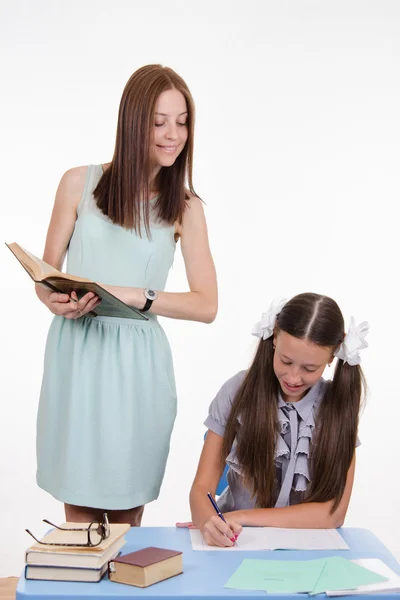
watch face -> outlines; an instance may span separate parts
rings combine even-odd
[[[148,299],[153,300],[157,297],[157,293],[153,290],[147,289],[145,293],[145,295]]]

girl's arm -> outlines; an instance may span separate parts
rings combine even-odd
[[[210,323],[215,319],[218,305],[216,273],[209,245],[206,222],[202,202],[198,197],[191,197],[184,212],[182,225],[177,231],[181,239],[181,247],[190,291],[182,293],[159,292],[149,311],[158,315],[172,318]],[[141,309],[146,301],[143,288],[135,288],[103,285],[100,281],[101,286],[105,288],[126,303]]]
[[[288,528],[337,528],[343,525],[350,500],[353,485],[355,469],[355,454],[354,456],[347,475],[345,489],[342,498],[336,510],[332,513],[330,512],[334,501],[305,503],[281,508],[254,509],[233,511],[224,515],[227,519],[232,519],[244,526],[264,526]]]
[[[65,258],[67,248],[74,228],[77,215],[77,209],[84,187],[88,167],[77,167],[66,172],[63,176],[58,187],[46,240],[43,260],[60,271]],[[77,302],[77,297],[74,291],[71,295],[52,292],[36,283],[36,292],[40,300],[55,314],[64,316],[68,318],[77,318],[90,311],[97,305],[98,299],[92,292],[88,293]]]
[[[192,521],[201,531],[205,540],[209,545],[226,546],[232,546],[235,539],[235,535],[239,535],[242,528],[236,520],[233,512],[230,519],[228,515],[224,515],[228,523],[224,523],[216,514],[207,496],[208,491],[214,496],[220,478],[223,472],[224,464],[221,460],[221,454],[223,438],[215,433],[209,430],[206,437],[200,459],[196,475],[190,493],[190,504],[192,515]]]

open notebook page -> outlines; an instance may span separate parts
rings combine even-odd
[[[193,550],[238,551],[273,550],[283,549],[304,550],[346,550],[350,549],[336,529],[296,529],[280,528],[258,527],[244,527],[237,541],[237,545],[230,547],[223,547],[208,546],[205,542],[199,530],[190,530],[191,541]]]

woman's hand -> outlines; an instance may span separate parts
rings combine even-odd
[[[206,521],[200,529],[203,537],[206,543],[211,546],[228,547],[233,546],[239,535],[242,530],[242,526],[235,521],[230,519],[225,522],[218,516],[214,515]]]
[[[73,291],[71,295],[53,292],[48,295],[43,301],[52,313],[59,316],[62,316],[68,319],[78,319],[91,311],[100,303],[100,299],[93,292],[89,292],[80,299],[78,300],[77,294]]]

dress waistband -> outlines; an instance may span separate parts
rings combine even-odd
[[[149,320],[140,319],[122,318],[118,317],[104,316],[99,316],[93,317],[86,315],[82,318],[87,318],[94,321],[98,321],[116,325],[135,326],[143,328],[152,328],[156,327],[159,328],[160,324],[158,320],[156,315],[149,315]]]

